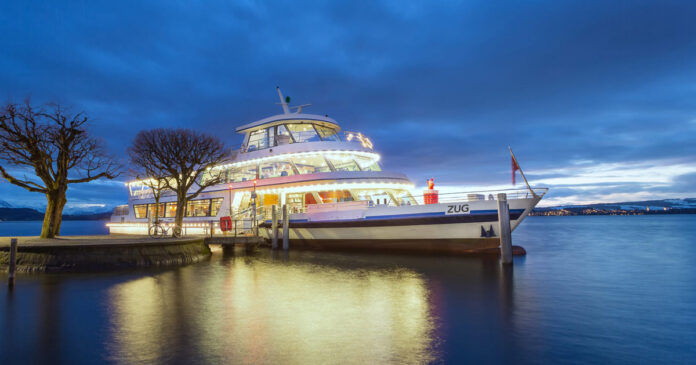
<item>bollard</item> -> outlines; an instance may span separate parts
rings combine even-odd
[[[498,215],[499,225],[500,245],[502,262],[505,264],[512,264],[512,253],[511,230],[510,222],[509,207],[505,193],[500,193],[497,195],[498,203]]]
[[[214,234],[214,221],[211,220],[209,223],[210,231],[210,237],[212,238]]]
[[[17,238],[12,238],[10,243],[9,266],[8,285],[10,288],[14,287],[15,281],[16,265],[17,243]]]
[[[278,247],[278,226],[277,213],[277,209],[276,205],[272,205],[271,212],[272,221],[271,225],[272,233],[271,232],[272,240],[272,249],[277,249]]]
[[[283,205],[283,250],[288,250],[289,248],[289,216],[287,208],[287,205]]]

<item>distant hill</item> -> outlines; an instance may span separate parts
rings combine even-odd
[[[535,208],[531,215],[626,215],[649,214],[696,214],[696,198],[688,198],[684,199],[672,199],[654,200],[608,203],[601,203],[581,205],[568,205],[549,207]]]
[[[19,221],[44,220],[44,213],[31,208],[14,208],[0,207],[0,220],[5,221]],[[110,212],[101,212],[103,213],[98,213],[78,215],[73,215],[63,214],[63,220],[105,220],[109,219],[112,213]]]
[[[38,220],[43,220],[44,214],[30,208],[0,208],[0,220],[5,221],[15,221]]]
[[[12,205],[5,201],[1,200],[0,201],[0,208],[12,208]]]

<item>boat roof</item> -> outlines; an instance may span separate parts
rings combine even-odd
[[[340,127],[334,119],[324,116],[312,114],[296,113],[284,113],[265,118],[251,123],[246,124],[236,128],[236,133],[244,133],[249,130],[254,129],[258,129],[280,123],[287,120],[300,121],[309,121],[314,122],[317,124],[323,125],[333,129],[340,130]]]

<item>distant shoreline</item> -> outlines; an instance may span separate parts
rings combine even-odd
[[[43,213],[31,208],[0,208],[0,221],[41,221],[45,218]],[[83,220],[109,220],[113,212],[107,212],[86,214],[64,214],[62,218],[64,221]]]
[[[624,216],[633,215],[665,215],[688,214],[696,214],[696,208],[673,209],[661,210],[619,210],[598,209],[582,207],[583,208],[565,208],[561,209],[557,208],[535,208],[528,216],[581,216],[600,215],[604,216],[611,215],[620,215]]]
[[[0,219],[0,223],[10,223],[15,222],[13,223],[22,222],[43,222],[43,219],[22,219],[8,220]],[[107,218],[92,219],[88,218],[76,218],[66,219],[64,216],[63,221],[109,221],[109,219]]]

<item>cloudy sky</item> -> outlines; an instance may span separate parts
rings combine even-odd
[[[205,1],[85,1],[7,1],[0,3],[0,101],[19,102],[29,96],[34,103],[56,101],[87,113],[93,120],[93,132],[104,139],[113,155],[122,156],[138,129],[160,127],[189,127],[211,132],[223,137],[230,147],[238,147],[242,137],[234,133],[235,126],[278,113],[276,84],[297,103],[313,103],[307,112],[327,114],[340,122],[345,129],[361,131],[372,138],[387,170],[403,171],[420,187],[432,176],[443,190],[511,184],[508,145],[512,146],[532,185],[552,187],[545,205],[576,202],[616,201],[696,196],[696,2],[681,1],[468,1],[464,2],[372,1],[321,2]],[[122,204],[128,200],[123,177],[70,187],[69,208]],[[0,181],[0,198],[16,206],[42,206],[45,198]]]

